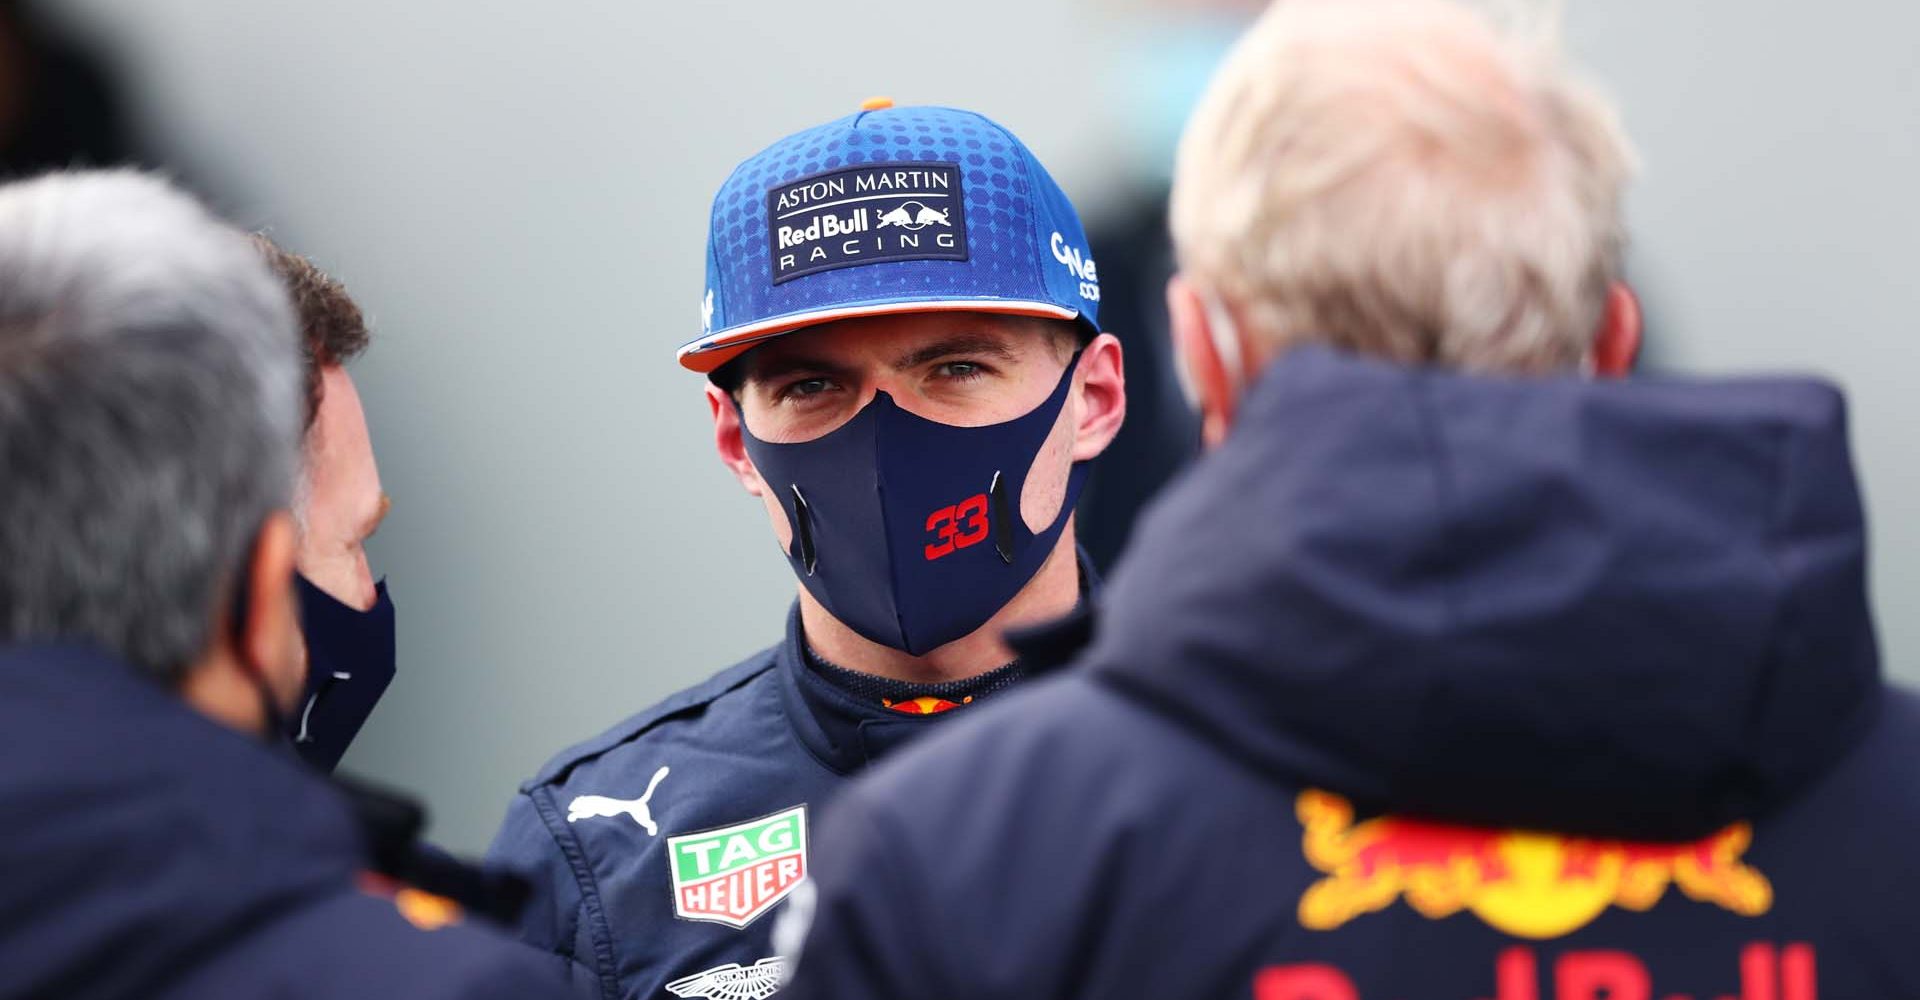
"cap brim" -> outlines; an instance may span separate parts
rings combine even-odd
[[[762,342],[802,328],[850,318],[919,313],[967,311],[1066,320],[1080,319],[1079,311],[1040,301],[999,299],[939,299],[846,306],[787,315],[732,329],[693,341],[677,350],[677,358],[682,366],[696,372],[709,373]]]

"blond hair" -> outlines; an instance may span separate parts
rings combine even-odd
[[[1190,121],[1179,151],[1170,215],[1181,270],[1203,290],[1236,305],[1252,337],[1275,349],[1305,338],[1407,362],[1435,362],[1480,371],[1543,372],[1577,366],[1587,355],[1622,254],[1621,190],[1635,162],[1612,107],[1566,68],[1549,33],[1498,28],[1484,15],[1447,0],[1280,0],[1249,30],[1223,64]]]

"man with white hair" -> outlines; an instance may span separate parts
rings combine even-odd
[[[129,172],[58,174],[0,187],[0,816],[0,997],[523,997],[552,995],[558,983],[531,950],[470,925],[448,901],[364,875],[372,863],[348,805],[297,759],[284,741],[284,720],[302,690],[305,669],[293,581],[297,543],[290,512],[302,419],[294,320],[285,292],[249,240],[158,180]]]
[[[1169,292],[1175,339],[1201,401],[1211,452],[1144,519],[1070,671],[919,745],[842,794],[815,836],[814,893],[782,926],[798,999],[1052,997],[1579,1000],[1738,996],[1747,1000],[1920,997],[1920,965],[1907,941],[1920,917],[1920,866],[1909,843],[1920,819],[1920,701],[1882,681],[1865,595],[1865,535],[1838,392],[1797,379],[1690,382],[1588,378],[1627,371],[1640,333],[1633,298],[1619,282],[1620,192],[1631,159],[1608,106],[1563,69],[1551,46],[1440,0],[1289,0],[1270,9],[1221,69],[1185,135],[1171,209],[1181,272]],[[1075,649],[1074,632],[1061,629],[1025,643],[1023,660]]]

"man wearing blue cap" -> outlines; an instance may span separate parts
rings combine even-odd
[[[521,789],[493,846],[492,859],[530,875],[538,886],[521,933],[598,980],[603,997],[767,997],[781,982],[768,914],[808,876],[810,820],[849,778],[876,758],[1026,676],[1002,637],[1007,628],[1066,616],[1090,583],[1076,551],[1072,512],[1090,461],[1109,444],[1125,413],[1120,344],[1097,327],[1098,274],[1075,210],[1029,150],[998,125],[973,113],[941,108],[899,108],[877,98],[856,114],[786,138],[738,167],[713,201],[700,335],[678,351],[682,365],[707,374],[718,454],[765,510],[801,587],[782,642],[559,755]]]

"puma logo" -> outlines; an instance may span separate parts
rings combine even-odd
[[[653,775],[643,795],[636,800],[623,800],[597,795],[585,795],[574,798],[569,804],[568,822],[572,823],[584,819],[611,817],[627,814],[651,836],[658,836],[658,828],[650,813],[649,802],[657,787],[670,773],[669,766],[662,766]]]

